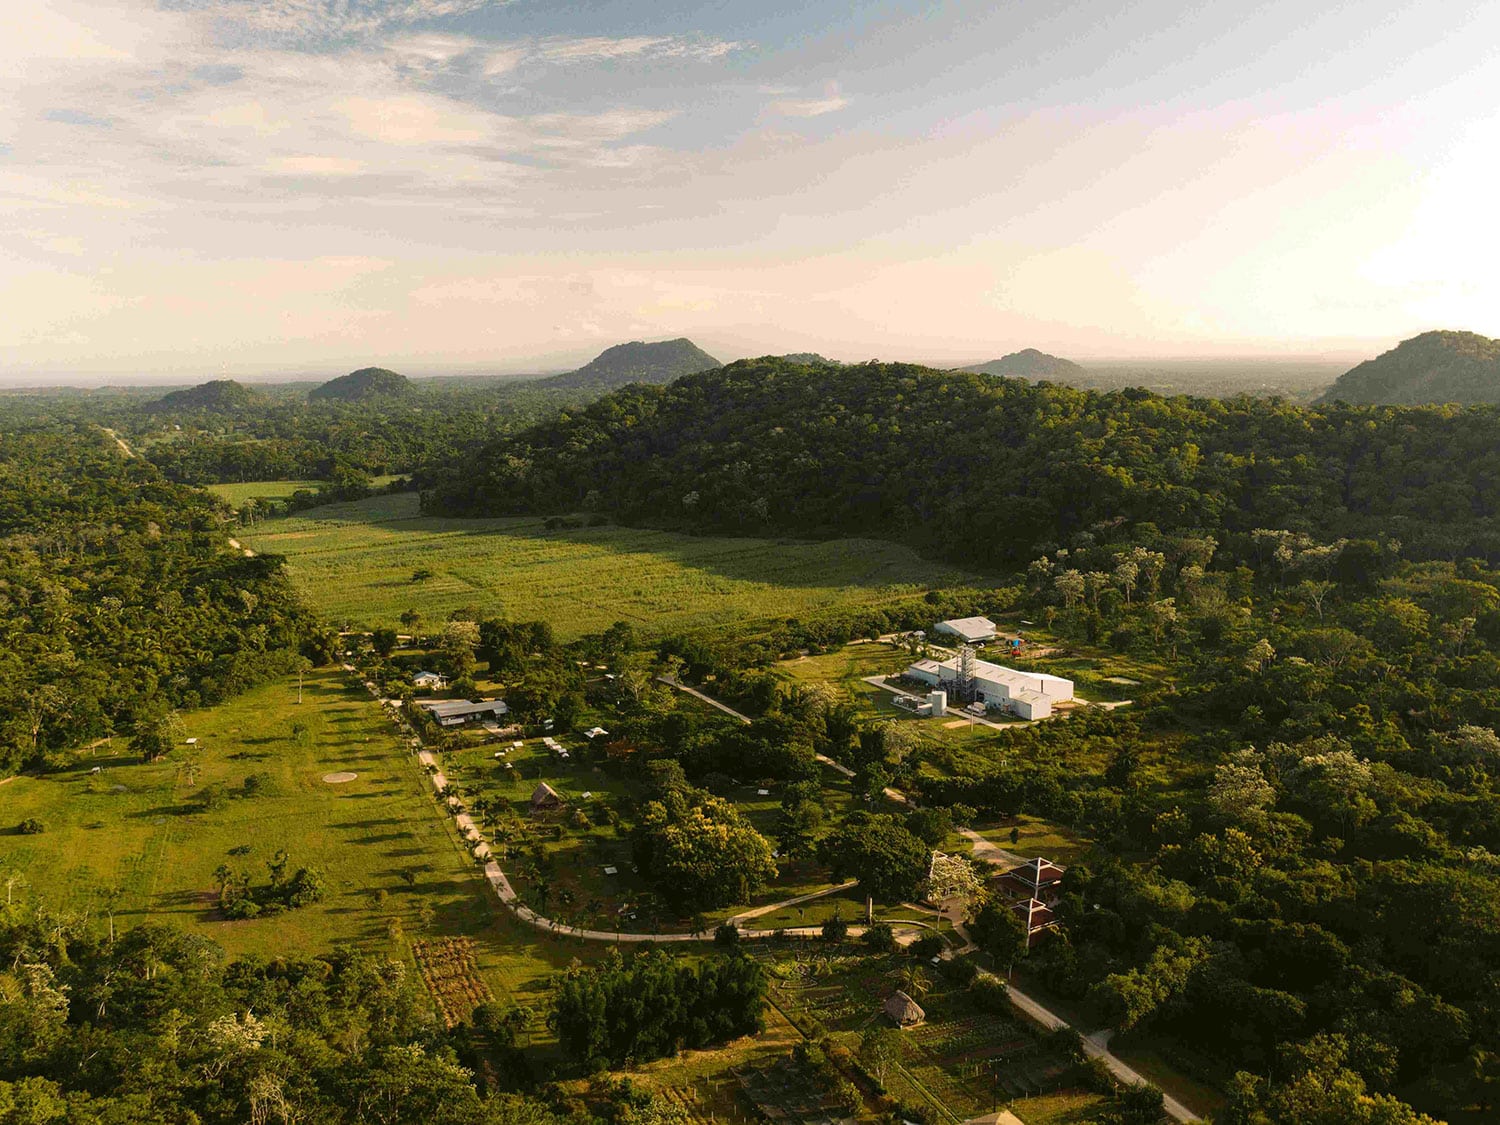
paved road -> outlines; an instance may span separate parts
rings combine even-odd
[[[1149,1083],[1148,1079],[1109,1051],[1108,1044],[1113,1033],[1110,1029],[1083,1036],[1083,1049],[1088,1056],[1101,1058],[1118,1080],[1128,1084]],[[1069,1026],[1064,1019],[1034,999],[1012,986],[1008,991],[1012,1004],[1022,1013],[1049,1030]],[[1199,1120],[1196,1114],[1168,1095],[1164,1095],[1164,1110],[1176,1122],[1190,1122]]]

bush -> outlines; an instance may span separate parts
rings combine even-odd
[[[893,931],[889,924],[881,922],[869,926],[860,939],[862,943],[877,953],[890,953],[897,947]]]
[[[20,834],[29,835],[39,834],[45,831],[45,826],[38,818],[26,818],[18,824],[17,829]]]
[[[821,930],[822,939],[831,943],[843,942],[847,937],[849,928],[848,922],[837,916],[824,921]]]
[[[942,953],[945,947],[943,940],[935,934],[925,934],[909,945],[909,950],[913,956],[923,959],[929,959]]]
[[[977,1009],[985,1012],[1002,1011],[1008,1006],[1008,987],[1005,981],[995,975],[987,973],[979,973],[969,982],[968,995],[971,1002]]]
[[[938,971],[941,976],[957,985],[967,985],[976,978],[979,972],[978,966],[969,958],[954,958],[942,961],[938,964]]]
[[[231,920],[241,920],[257,917],[261,912],[261,906],[249,897],[242,897],[231,902],[224,907],[224,915]]]
[[[738,944],[741,939],[741,935],[738,927],[731,923],[726,922],[717,927],[714,934],[714,940],[717,945],[724,946],[733,946]]]
[[[1103,1058],[1095,1056],[1086,1058],[1079,1066],[1080,1082],[1088,1089],[1096,1093],[1109,1095],[1114,1093],[1117,1088],[1116,1079]]]
[[[1157,1125],[1164,1113],[1164,1096],[1161,1090],[1149,1084],[1132,1084],[1121,1090],[1118,1096],[1119,1105],[1118,1120],[1124,1125]]]

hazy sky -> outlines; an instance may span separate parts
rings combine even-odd
[[[1030,0],[980,3],[595,0],[11,0],[0,14],[0,373],[312,373],[378,362],[420,374],[480,365],[503,371],[563,365],[619,340],[687,335],[722,357],[806,349],[839,357],[975,361],[1030,345],[1076,357],[1380,350],[1425,327],[1500,333],[1500,226],[1493,201],[1500,178],[1500,3],[1468,0],[1221,3]]]

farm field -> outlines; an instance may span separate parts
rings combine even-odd
[[[258,552],[285,555],[294,580],[312,603],[333,621],[362,627],[395,626],[403,610],[416,609],[428,620],[442,620],[453,610],[466,607],[515,620],[548,620],[562,641],[628,621],[644,636],[773,620],[847,606],[888,603],[934,586],[982,583],[979,576],[925,560],[903,546],[872,540],[801,541],[700,537],[614,526],[549,531],[536,517],[466,520],[422,516],[415,493],[400,493],[318,508],[260,524],[240,539]],[[432,576],[413,581],[418,570],[429,570]]]
[[[917,998],[927,1017],[923,1023],[903,1032],[900,1064],[887,1075],[886,1087],[905,1103],[927,1107],[937,1121],[958,1122],[991,1110],[995,1104],[1054,1092],[1066,1067],[1025,1023],[1014,1017],[1003,999],[999,1008],[976,1002],[973,994],[923,966],[914,968],[905,956],[867,957],[818,950],[806,958],[784,959],[771,967],[775,1004],[797,1020],[812,1021],[845,1046],[857,1051],[861,1034],[885,1022],[879,1008],[895,989],[910,985],[909,974],[914,971],[924,983]]]
[[[503,913],[425,790],[426,783],[369,697],[331,670],[307,674],[299,706],[295,681],[264,686],[219,707],[182,713],[174,751],[161,761],[142,765],[119,740],[63,771],[15,778],[0,791],[7,823],[0,835],[0,868],[17,903],[35,903],[55,914],[85,918],[100,933],[107,924],[105,908],[112,896],[117,930],[152,920],[207,936],[233,954],[318,953],[341,943],[406,956],[411,942],[469,935],[473,968],[494,994],[524,997],[581,950],[561,945]],[[213,872],[222,864],[249,874],[253,885],[266,885],[268,860],[284,848],[292,871],[303,866],[321,868],[327,885],[323,901],[276,915],[238,921],[220,919]],[[9,826],[26,817],[39,818],[46,831],[23,836]],[[335,770],[357,773],[356,780],[334,786],[321,779]],[[258,777],[255,795],[247,795],[245,778]],[[205,790],[218,795],[208,808],[201,804]]]

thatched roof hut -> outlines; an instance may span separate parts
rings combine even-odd
[[[897,990],[887,1000],[883,1006],[883,1013],[899,1027],[905,1028],[917,1025],[925,1019],[925,1012],[905,991]]]
[[[562,798],[549,784],[542,782],[536,786],[531,798],[531,806],[533,810],[559,807],[562,803]]]

